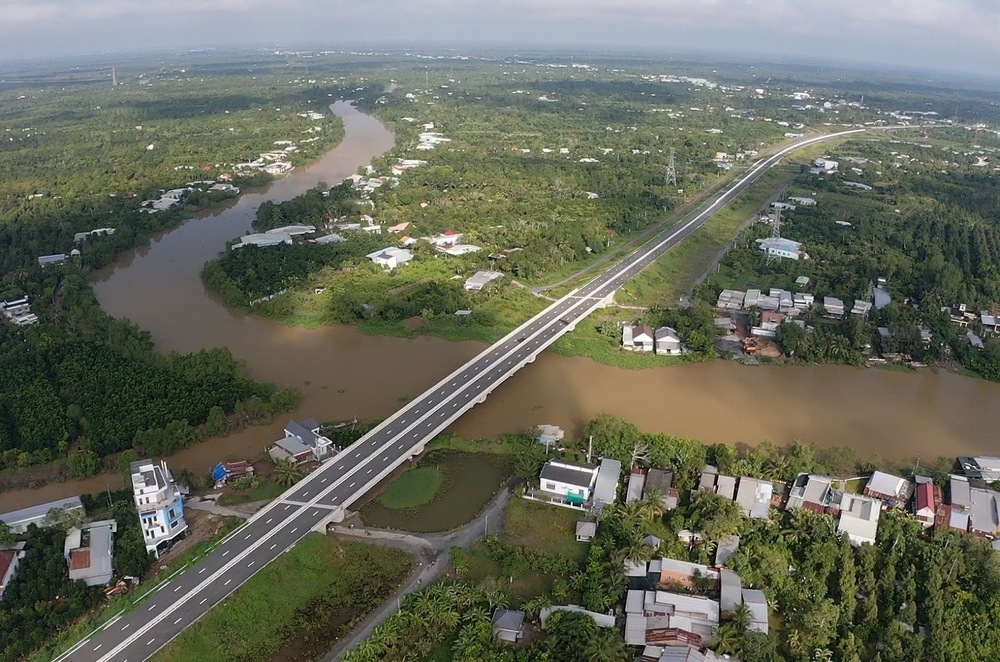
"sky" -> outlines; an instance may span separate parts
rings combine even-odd
[[[806,62],[845,61],[996,75],[1000,54],[1000,0],[356,0],[350,3],[342,0],[0,0],[0,61],[105,52],[248,46],[349,48],[353,47],[468,46],[476,44],[491,47],[513,44],[543,48],[589,48],[715,54],[731,53]]]

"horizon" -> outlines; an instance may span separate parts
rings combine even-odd
[[[661,0],[657,2],[584,0],[496,0],[492,2],[431,0],[416,5],[395,0],[373,0],[363,5],[335,1],[319,8],[314,0],[287,0],[278,6],[264,0],[221,0],[208,4],[195,0],[173,0],[168,4],[129,0],[0,0],[0,64],[124,53],[256,48],[319,49],[539,49],[556,51],[593,50],[666,56],[689,53],[712,59],[732,58],[857,68],[960,75],[978,80],[998,80],[993,63],[1000,59],[1000,47],[993,38],[1000,27],[1000,4],[982,0],[886,0],[874,6],[865,0],[844,0],[832,6],[781,0],[714,0],[694,6],[680,0]]]

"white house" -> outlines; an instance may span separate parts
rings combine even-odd
[[[839,167],[839,162],[825,158],[816,158],[813,163],[813,167],[824,173],[829,173],[836,172]]]
[[[149,459],[132,462],[130,466],[134,496],[147,551],[152,552],[158,557],[169,549],[174,542],[187,534],[188,526],[183,515],[184,510],[182,497],[165,462],[158,464]]]
[[[593,497],[594,505],[597,507],[616,502],[617,488],[621,472],[622,464],[618,459],[603,458],[598,469],[597,476],[593,492]]]
[[[789,239],[778,237],[771,237],[763,239],[758,239],[757,242],[761,250],[771,256],[796,260],[803,259],[808,259],[808,255],[803,251],[801,243],[793,241]]]
[[[547,462],[543,467],[540,474],[540,490],[563,496],[569,503],[582,506],[589,501],[595,487],[599,468],[593,465],[577,463],[563,460],[554,459]]]
[[[291,419],[284,429],[285,437],[275,443],[269,451],[269,455],[276,461],[287,460],[298,462],[314,460],[320,462],[332,456],[335,450],[332,441],[320,433],[320,426],[316,418],[312,417],[300,422]]]
[[[796,205],[803,206],[814,206],[818,203],[814,198],[806,197],[791,196],[786,199],[790,202]]]
[[[6,549],[0,550],[0,600],[2,600],[6,588],[16,575],[21,561],[25,555],[24,547],[26,543],[22,541],[14,546]]]
[[[453,244],[455,245],[439,247],[438,250],[443,253],[453,256],[461,256],[481,251],[482,247],[471,244]]]
[[[89,586],[102,586],[108,584],[114,576],[113,561],[113,551],[114,535],[117,530],[117,522],[113,519],[89,523],[81,527],[73,527],[68,530],[64,544],[64,555],[69,567],[69,579],[74,580],[82,580]]]
[[[34,324],[39,321],[38,317],[30,311],[30,304],[26,295],[21,297],[7,300],[0,302],[0,313],[14,324],[18,326],[26,326]]]
[[[413,254],[408,249],[393,247],[388,247],[366,255],[372,262],[390,270],[407,263],[414,258]]]
[[[653,352],[655,348],[655,335],[653,330],[649,325],[643,324],[637,325],[623,325],[622,345],[624,350],[648,353]]]
[[[452,230],[445,231],[445,233],[423,238],[438,248],[452,246],[460,243],[463,238],[463,234]]]
[[[291,244],[292,240],[291,236],[285,233],[273,232],[255,233],[242,236],[239,242],[235,243],[231,246],[232,250],[252,245],[260,247],[264,247],[275,246],[281,244]]]
[[[838,524],[838,531],[847,534],[850,543],[855,547],[865,543],[874,544],[876,539],[881,503],[874,498],[847,493],[843,493],[840,505],[840,518]]]
[[[680,338],[676,330],[670,327],[661,327],[655,330],[655,353],[659,355],[667,355],[676,356],[682,354],[683,350]]]

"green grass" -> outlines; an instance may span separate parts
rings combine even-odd
[[[286,659],[321,655],[340,634],[347,631],[385,598],[406,576],[412,561],[408,555],[396,549],[338,540],[312,532],[295,547],[256,575],[219,606],[184,632],[153,658],[159,662],[182,662]]]
[[[504,525],[504,540],[512,544],[519,545],[546,552],[554,552],[581,561],[587,557],[589,545],[575,541],[576,522],[583,518],[580,512],[527,500],[522,498],[512,498],[508,505]]]
[[[641,274],[620,289],[616,296],[616,301],[621,304],[642,306],[665,305],[676,305],[702,278],[722,251],[727,247],[742,226],[750,220],[778,191],[795,177],[797,171],[780,168],[772,168],[728,206],[724,208],[695,232],[669,251]]]
[[[120,613],[130,611],[137,607],[164,581],[176,572],[199,560],[213,548],[221,539],[241,525],[242,521],[235,518],[227,518],[218,533],[210,539],[194,545],[152,578],[141,585],[129,595],[113,598],[95,613],[80,620],[64,632],[59,634],[28,658],[29,662],[47,662],[71,647]]]
[[[379,496],[379,502],[387,508],[394,510],[413,508],[423,505],[432,501],[441,486],[443,477],[440,469],[435,466],[424,466],[408,470],[391,483]]]
[[[230,506],[235,504],[246,503],[264,500],[273,500],[282,494],[287,488],[279,485],[269,480],[262,480],[258,486],[252,489],[232,493],[221,496],[218,500],[219,506]]]

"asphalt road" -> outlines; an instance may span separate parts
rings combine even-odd
[[[792,151],[823,140],[864,130],[836,133],[803,140],[756,164],[712,203],[682,220],[677,226],[657,236],[587,284],[563,297],[402,408],[363,438],[327,462],[224,539],[209,555],[163,584],[146,602],[80,642],[57,661],[141,662],[149,657],[232,593],[249,578],[295,544],[339,507],[345,508],[358,499],[391,470],[421,450],[422,445],[464,413],[598,307],[604,299],[693,232],[767,170]]]

